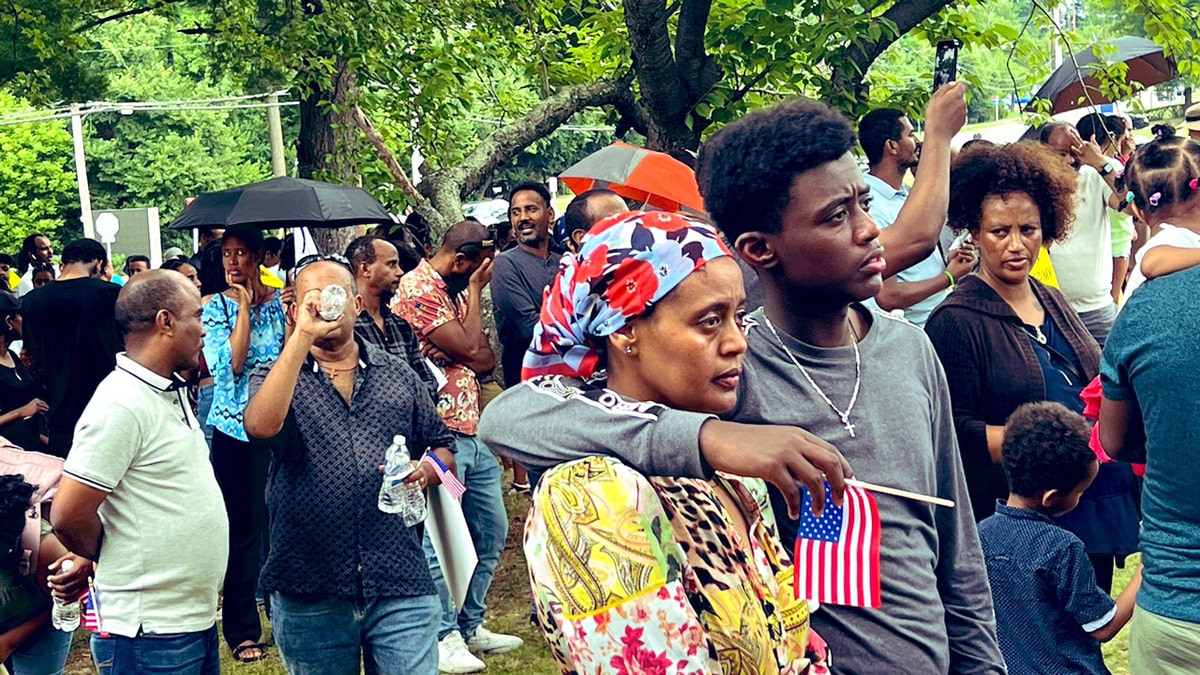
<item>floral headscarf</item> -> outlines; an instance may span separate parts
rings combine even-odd
[[[677,213],[654,211],[624,213],[602,220],[590,230],[577,255],[567,254],[562,258],[559,271],[545,293],[539,323],[535,325],[532,343],[524,359],[521,379],[554,374],[589,379],[601,365],[601,355],[595,345],[627,324],[629,320],[643,314],[690,275],[711,260],[731,255],[716,231],[708,224]]]

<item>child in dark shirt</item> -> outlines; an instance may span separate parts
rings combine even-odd
[[[996,513],[979,524],[979,532],[995,606],[999,643],[1011,675],[1040,672],[1107,674],[1099,643],[1112,639],[1130,619],[1141,580],[1141,568],[1115,602],[1099,587],[1080,538],[1056,524],[1054,518],[1073,509],[1100,469],[1095,455],[1089,447],[1090,430],[1085,419],[1054,402],[1024,404],[1009,417],[1002,446],[1003,468],[1011,490],[1007,502],[998,502]]]

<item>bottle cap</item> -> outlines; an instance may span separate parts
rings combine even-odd
[[[69,560],[64,560],[60,566],[60,573],[65,573],[71,571],[74,567],[74,561],[67,559]]]

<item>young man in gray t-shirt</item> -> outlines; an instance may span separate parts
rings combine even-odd
[[[839,673],[983,673],[997,675],[1005,672],[996,637],[993,607],[955,438],[949,397],[941,365],[922,331],[909,323],[869,312],[857,303],[878,293],[886,267],[881,233],[869,214],[870,191],[851,154],[854,133],[841,116],[817,102],[798,100],[749,115],[723,129],[700,150],[699,181],[710,216],[761,280],[765,303],[746,319],[748,346],[734,420],[741,423],[799,426],[836,445],[862,480],[953,500],[954,509],[878,494],[881,529],[881,610],[826,605],[812,615],[811,625],[828,643]],[[708,470],[696,457],[712,458],[706,446],[737,446],[744,466],[726,465],[735,474],[750,469],[775,427],[733,425],[678,411],[660,414],[626,405],[615,395],[590,396],[582,390],[536,379],[496,399],[481,421],[480,437],[494,449],[538,470],[586,454],[615,454],[643,472],[703,477]],[[961,124],[961,85],[952,85],[935,95],[926,118],[933,163],[919,174],[932,180],[948,181],[947,140]],[[784,546],[793,547],[797,530],[794,499],[773,486],[772,499]],[[897,228],[887,239],[907,254]],[[550,425],[555,418],[570,420],[570,429]],[[798,479],[806,472],[788,466],[788,472]]]

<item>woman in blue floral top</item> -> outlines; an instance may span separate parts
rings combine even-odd
[[[214,471],[222,490],[230,523],[229,561],[224,581],[223,634],[236,659],[245,663],[263,658],[262,631],[255,597],[260,555],[266,545],[266,515],[264,494],[270,453],[250,446],[243,424],[243,413],[249,398],[250,374],[259,366],[270,366],[280,355],[285,336],[285,311],[276,291],[262,284],[258,271],[263,258],[262,232],[250,229],[229,229],[222,238],[222,262],[229,289],[207,298],[202,315],[206,332],[204,355],[214,379],[214,398],[207,422],[214,427],[212,444]]]

